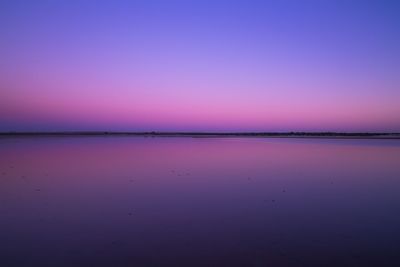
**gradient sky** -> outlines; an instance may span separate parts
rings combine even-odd
[[[298,0],[264,1],[242,0],[156,1],[150,0],[128,1],[33,1],[3,0],[0,4],[0,131],[43,130],[111,130],[250,131],[400,131],[400,2],[379,0],[303,1]]]

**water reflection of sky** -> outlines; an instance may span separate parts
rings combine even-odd
[[[400,207],[400,197],[398,193],[400,172],[400,141],[390,140],[236,139],[147,138],[64,138],[0,139],[0,206],[2,237],[1,266],[167,266],[269,266],[389,266],[397,260],[400,217],[397,212]]]

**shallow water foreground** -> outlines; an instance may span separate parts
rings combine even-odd
[[[115,267],[134,266],[400,266],[400,140],[353,140],[222,138],[61,137],[44,138],[0,138],[0,266],[111,266]]]

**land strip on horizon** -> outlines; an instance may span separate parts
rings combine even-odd
[[[260,137],[291,138],[353,138],[376,139],[400,139],[400,133],[362,132],[178,132],[156,131],[130,132],[132,131],[28,131],[24,132],[14,131],[9,131],[7,132],[0,132],[0,137],[23,137],[46,136],[128,136],[169,137]]]

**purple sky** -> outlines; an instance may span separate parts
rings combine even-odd
[[[33,1],[16,1],[0,2],[0,131],[43,130],[118,130],[239,131],[400,131],[400,5],[398,1],[226,1]]]

